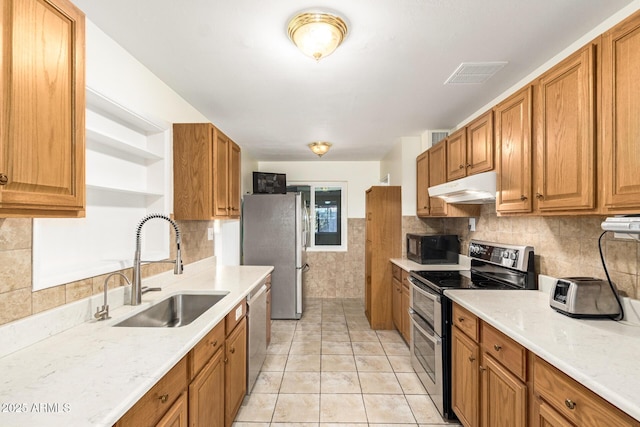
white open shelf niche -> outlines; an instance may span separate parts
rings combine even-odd
[[[86,217],[76,219],[33,219],[33,290],[39,290],[131,267],[133,263],[136,226],[143,217],[150,213],[169,214],[171,205],[171,124],[136,113],[87,87],[86,134]],[[147,261],[169,258],[170,230],[168,222],[154,219],[146,223],[142,235],[142,258]]]

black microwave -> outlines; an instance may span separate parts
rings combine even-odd
[[[460,250],[460,243],[457,235],[440,235],[412,234],[408,233],[406,236],[406,248],[407,258],[419,264],[457,264]]]

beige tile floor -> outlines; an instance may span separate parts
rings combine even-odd
[[[272,324],[272,339],[264,365],[251,394],[245,399],[234,423],[234,427],[313,427],[390,426],[395,425],[423,427],[449,425],[440,416],[411,367],[409,349],[397,331],[372,331],[364,315],[363,301],[356,299],[313,299],[306,302],[302,320],[275,320]]]

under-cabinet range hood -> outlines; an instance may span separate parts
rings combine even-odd
[[[441,198],[448,203],[475,204],[494,203],[496,199],[496,172],[490,171],[433,186],[428,188],[429,196]]]

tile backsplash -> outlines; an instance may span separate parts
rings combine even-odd
[[[505,243],[532,245],[535,249],[536,272],[556,277],[581,276],[605,277],[598,251],[598,239],[601,233],[600,224],[605,216],[567,217],[498,217],[495,212],[495,204],[484,205],[474,232],[468,231],[468,218],[453,219],[402,217],[402,236],[409,232],[458,234],[462,241],[461,252],[467,254],[469,239],[477,239]],[[35,292],[31,292],[32,219],[0,218],[0,325],[101,292],[106,274]],[[351,217],[348,221],[348,252],[307,252],[307,261],[312,268],[305,274],[304,291],[305,298],[321,297],[328,298],[362,298],[364,293],[364,259],[365,219]],[[636,299],[640,298],[640,241],[615,239],[608,233],[603,240],[603,250],[611,278],[627,296]],[[208,227],[212,227],[211,221],[179,221],[183,236],[183,261],[187,264],[213,255],[213,244],[206,239]],[[171,269],[170,265],[152,264],[144,266],[143,271],[145,277]],[[109,286],[120,286],[125,282],[115,276]],[[131,268],[124,271],[131,278]],[[407,255],[403,243],[402,256]]]
[[[0,324],[4,324],[21,318],[102,292],[106,274],[38,291],[32,293],[32,219],[0,218]],[[207,228],[212,227],[212,221],[178,221],[182,234],[182,254],[185,265],[213,255],[213,242],[207,240]],[[143,277],[154,275],[173,268],[168,264],[150,264],[143,266]],[[117,275],[109,282],[109,286],[121,286],[127,283]],[[122,271],[131,279],[131,268]],[[171,257],[175,256],[172,246]]]

